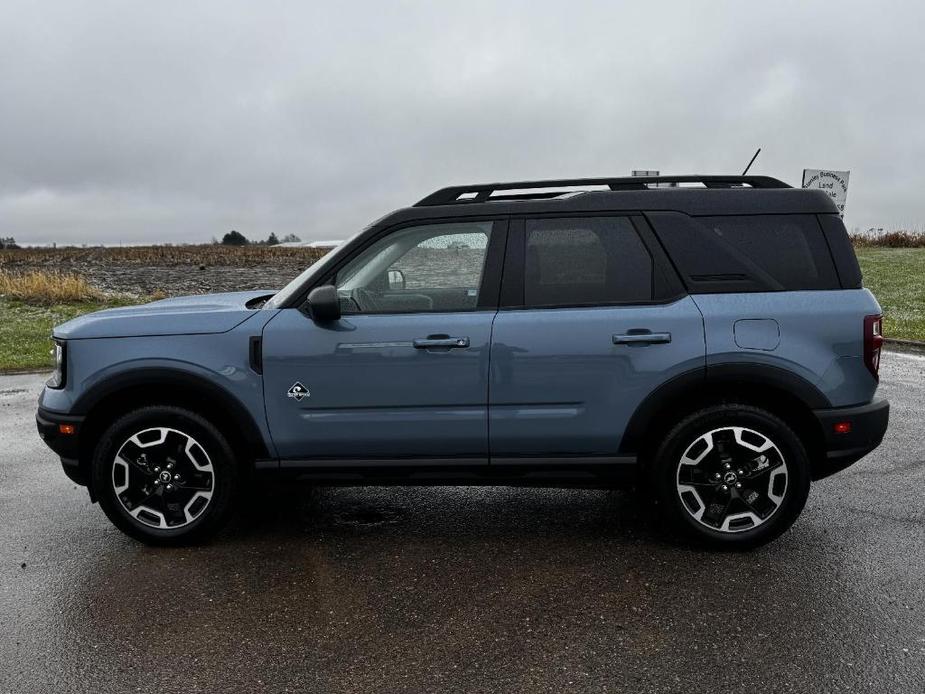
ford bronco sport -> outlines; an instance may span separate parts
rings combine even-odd
[[[85,486],[115,525],[137,539],[158,545],[202,540],[219,529],[256,474],[346,485],[476,484],[608,487],[631,484],[656,498],[658,514],[702,540],[728,547],[753,547],[778,536],[795,521],[807,499],[810,483],[850,465],[879,445],[888,424],[888,403],[874,399],[882,340],[880,306],[862,284],[860,269],[836,208],[824,192],[794,189],[773,178],[750,175],[560,180],[445,188],[374,223],[277,291],[253,291],[169,299],[81,316],[53,330],[57,367],[40,396],[37,427],[71,479]]]

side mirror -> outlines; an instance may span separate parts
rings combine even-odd
[[[325,322],[338,321],[341,317],[341,313],[340,302],[336,287],[332,285],[325,285],[313,289],[309,294],[307,298],[307,308],[309,315],[313,321],[321,323]]]
[[[404,274],[401,270],[390,270],[388,273],[388,284],[390,290],[402,290],[406,288],[406,282]]]

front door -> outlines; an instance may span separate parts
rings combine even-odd
[[[342,320],[318,325],[299,309],[283,309],[265,327],[263,339],[264,391],[268,424],[279,455],[283,460],[313,460],[354,459],[364,464],[412,462],[487,463],[488,362],[491,328],[497,303],[485,298],[497,294],[486,287],[499,278],[485,275],[486,258],[503,239],[503,224],[491,221],[421,224],[390,232],[359,251],[331,277],[341,299]]]
[[[518,298],[501,309],[494,323],[491,354],[490,421],[492,463],[514,462],[519,458],[542,458],[562,461],[617,456],[626,423],[644,398],[661,384],[682,373],[705,368],[704,322],[691,297],[668,290],[656,250],[643,241],[631,217],[531,218],[511,225],[503,295]],[[508,292],[508,279],[516,277],[516,292]]]

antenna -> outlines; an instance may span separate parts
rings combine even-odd
[[[758,156],[762,149],[759,147],[751,159],[743,172],[742,176],[745,176]]]

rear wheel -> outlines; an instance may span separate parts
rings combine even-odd
[[[101,438],[94,455],[92,469],[92,482],[101,506],[111,521],[125,533],[146,543],[162,545],[190,543],[205,540],[221,527],[229,515],[238,478],[236,461],[225,437],[209,422],[197,414],[181,408],[168,406],[150,406],[131,412],[113,423]]]
[[[751,406],[726,404],[704,409],[684,419],[670,432],[656,454],[657,489],[660,503],[671,521],[689,533],[712,544],[732,548],[750,548],[774,539],[791,526],[801,511],[808,495],[810,478],[808,460],[802,443],[786,423],[771,413]]]

